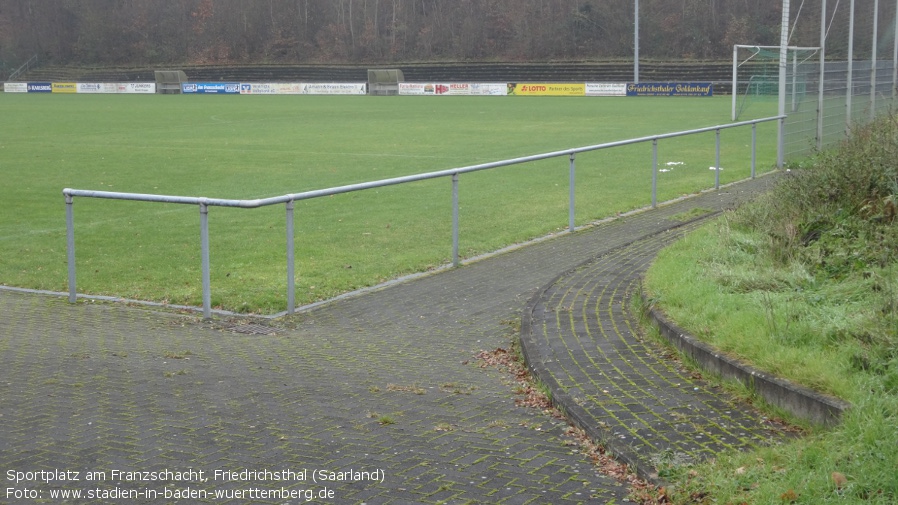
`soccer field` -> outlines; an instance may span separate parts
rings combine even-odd
[[[252,199],[451,168],[632,138],[729,123],[730,98],[382,97],[352,96],[0,95],[0,263],[0,285],[67,291],[64,188],[236,199]],[[306,303],[449,263],[452,252],[450,180],[440,179],[298,202],[296,213],[297,303]],[[199,210],[192,206],[75,198],[74,210],[79,292],[191,305],[201,305]],[[460,176],[460,255],[469,257],[566,228],[568,203],[568,158],[560,158]],[[283,205],[250,210],[212,207],[210,213],[212,306],[234,311],[272,313],[286,308],[285,213]],[[576,204],[578,225],[651,204],[651,143],[577,155]],[[714,186],[714,132],[659,142],[658,198],[660,202]],[[749,177],[751,128],[722,131],[721,183]],[[765,172],[775,164],[775,123],[758,126],[758,169]]]

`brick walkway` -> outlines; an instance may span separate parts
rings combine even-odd
[[[532,299],[526,310],[522,342],[529,362],[539,378],[553,390],[555,402],[595,439],[600,441],[644,478],[657,479],[665,465],[688,463],[712,457],[724,449],[741,449],[781,439],[786,433],[779,424],[769,421],[751,409],[735,406],[729,398],[703,380],[700,373],[691,372],[667,357],[657,344],[644,340],[632,299],[639,296],[641,276],[661,248],[697,225],[697,223],[646,238],[607,253],[562,276]]]
[[[327,304],[289,320],[270,323],[272,335],[244,334],[229,330],[222,320],[207,324],[194,317],[120,305],[83,302],[71,306],[62,298],[0,290],[0,468],[6,481],[0,503],[34,503],[15,497],[27,488],[52,504],[51,492],[62,488],[104,495],[135,493],[123,503],[169,503],[188,488],[201,497],[180,502],[223,503],[306,503],[304,492],[333,492],[330,503],[621,503],[628,491],[621,484],[596,472],[588,458],[566,442],[565,424],[532,409],[514,406],[514,387],[500,370],[479,366],[476,353],[509,345],[513,324],[528,306],[534,315],[551,315],[570,302],[584,307],[609,305],[581,323],[541,325],[544,347],[579,358],[562,370],[548,369],[595,422],[608,424],[608,432],[634,440],[635,461],[659,454],[685,454],[764,442],[767,427],[759,417],[712,391],[699,391],[696,401],[713,409],[708,419],[723,431],[705,431],[696,420],[679,424],[652,417],[665,402],[685,416],[679,396],[696,387],[675,369],[641,348],[631,319],[610,345],[644,361],[635,369],[643,380],[662,383],[627,389],[638,381],[601,344],[607,362],[598,361],[589,343],[576,336],[584,352],[572,348],[572,335],[582,327],[598,339],[606,311],[629,319],[626,306],[606,301],[605,292],[631,293],[633,279],[665,240],[664,231],[684,224],[671,217],[695,207],[721,209],[756,191],[764,182],[758,179],[512,251],[452,270]],[[48,474],[32,474],[16,484],[8,472],[76,470],[81,480],[44,482]],[[202,470],[207,481],[175,481],[173,475],[112,474],[113,470],[145,472]],[[231,480],[215,480],[215,471],[257,471]],[[623,276],[614,275],[608,289],[596,283],[623,261]],[[607,384],[593,377],[595,368],[579,359],[581,355],[601,366]],[[261,496],[268,490],[299,492],[291,499]],[[88,471],[105,472],[105,480],[86,482]],[[213,496],[213,492],[243,493],[243,499]],[[74,500],[70,503],[114,503],[110,500]],[[620,376],[605,367],[613,361]],[[260,474],[288,469],[297,473]],[[722,422],[720,412],[734,413]],[[631,418],[617,413],[630,408]]]

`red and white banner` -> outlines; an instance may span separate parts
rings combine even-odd
[[[153,81],[149,83],[121,83],[117,85],[117,93],[136,94],[152,94],[156,92],[156,85]]]
[[[507,85],[504,83],[417,83],[399,82],[399,95],[406,95],[449,96],[468,96],[472,95],[491,96],[504,96],[506,93]]]

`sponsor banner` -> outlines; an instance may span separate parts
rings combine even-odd
[[[399,82],[399,95],[423,95],[436,96],[449,95],[451,89],[449,84],[421,83],[411,83]]]
[[[189,94],[240,94],[240,84],[227,82],[217,83],[182,83],[182,93]]]
[[[586,83],[585,94],[588,96],[627,96],[627,83]]]
[[[111,92],[114,93],[117,91],[114,84],[110,92],[108,89],[107,91],[106,84],[102,83],[76,83],[76,92],[80,94],[83,93],[107,93]]]
[[[477,95],[504,96],[508,86],[504,83],[413,83],[401,82],[399,85],[399,95],[406,95],[449,96],[464,96]]]
[[[73,82],[60,83],[54,82],[52,85],[52,93],[61,93],[72,94],[77,92],[77,84]]]
[[[585,96],[585,83],[528,83],[524,84],[508,83],[508,94],[527,96]]]
[[[627,86],[627,96],[713,96],[713,88],[712,83],[706,82],[663,82],[659,83],[629,83]]]
[[[241,83],[240,88],[240,94],[253,94],[257,95],[276,94],[277,92],[274,84],[270,83]]]
[[[276,94],[284,94],[289,95],[302,93],[302,83],[275,83],[274,87]]]
[[[143,83],[118,83],[115,90],[119,93],[134,94],[154,94],[156,91],[156,82],[145,82]]]
[[[95,93],[112,94],[122,93],[125,94],[151,94],[155,93],[156,83],[77,83],[77,93],[84,93],[91,94]]]
[[[399,84],[398,82],[399,92],[400,95],[425,95],[425,84],[421,83],[414,83],[400,82]],[[432,84],[426,86],[430,86],[430,94],[433,94]]]
[[[507,83],[471,83],[471,95],[488,96],[505,96],[508,90]]]
[[[27,93],[52,93],[52,83],[46,82],[28,82],[27,85]]]
[[[4,83],[4,92],[9,93],[28,93],[28,83]]]
[[[329,95],[363,95],[367,94],[366,83],[305,83],[301,85],[302,90],[302,94]]]
[[[448,93],[450,95],[471,95],[471,85],[467,83],[450,83]]]

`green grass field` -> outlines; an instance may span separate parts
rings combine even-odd
[[[241,199],[251,199],[444,169],[625,139],[729,123],[730,97],[696,98],[411,97],[51,95],[0,94],[0,285],[66,291],[65,218],[63,188]],[[297,303],[306,303],[449,263],[451,254],[451,184],[448,178],[299,202],[296,215]],[[192,305],[201,304],[199,213],[197,207],[76,198],[74,207],[79,292]],[[568,161],[565,157],[461,176],[460,185],[461,256],[470,257],[567,227]],[[243,312],[273,313],[286,308],[285,213],[283,205],[251,210],[210,207],[212,301],[214,307]],[[577,225],[648,205],[651,200],[651,143],[577,156]],[[714,133],[659,142],[659,166],[673,170],[658,174],[659,202],[714,186]],[[749,177],[751,128],[723,131],[721,183]],[[759,125],[758,171],[767,171],[775,161],[775,124]]]

